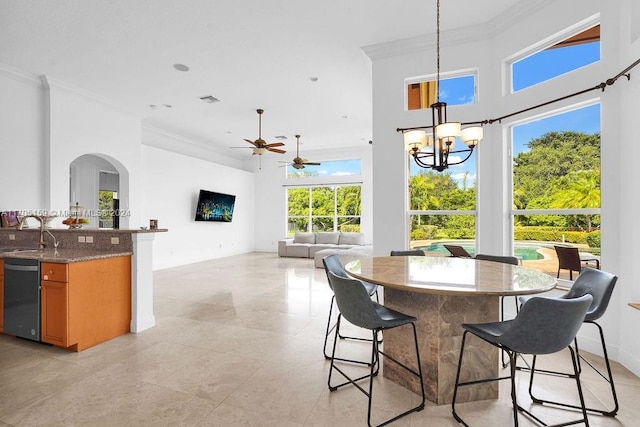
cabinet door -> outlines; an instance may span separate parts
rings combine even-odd
[[[42,316],[42,341],[48,343],[60,346],[67,347],[68,335],[68,283],[62,282],[42,281],[42,308],[41,312]]]
[[[3,287],[4,281],[3,283],[4,273],[4,262],[1,258],[0,261],[0,333],[3,332],[3,319],[4,315],[3,310],[3,303],[4,305],[3,299],[4,291]]]

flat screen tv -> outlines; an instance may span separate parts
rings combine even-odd
[[[232,221],[236,196],[204,190],[200,190],[196,208],[195,221],[228,222]]]

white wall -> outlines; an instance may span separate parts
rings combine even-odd
[[[483,25],[442,34],[442,72],[478,67],[479,102],[472,106],[449,107],[449,117],[462,122],[494,118],[595,85],[613,76],[640,57],[639,25],[632,12],[640,13],[640,9],[631,7],[633,0],[621,0],[605,4],[597,0],[552,2],[525,15]],[[604,92],[596,91],[536,111],[531,114],[551,111],[573,103],[600,100],[602,108],[602,267],[620,277],[609,309],[601,322],[605,326],[609,355],[640,375],[640,345],[631,326],[640,320],[640,312],[627,306],[630,301],[640,302],[640,276],[633,263],[640,255],[640,229],[635,218],[640,202],[635,178],[640,150],[633,142],[640,131],[637,116],[640,111],[640,67],[631,72],[635,76],[629,81],[623,78]],[[433,43],[409,40],[366,49],[373,62],[374,139],[373,170],[384,170],[384,176],[374,175],[373,197],[374,205],[374,252],[379,255],[387,254],[389,250],[408,246],[406,206],[406,171],[402,138],[394,129],[428,124],[430,119],[425,112],[404,110],[404,79],[435,73],[435,34]],[[534,44],[599,13],[602,21],[601,61],[516,94],[505,93],[506,82],[503,61]],[[485,137],[478,147],[478,250],[490,253],[509,253],[511,237],[509,209],[508,138],[510,126],[528,116],[521,115],[485,127]],[[580,334],[584,349],[598,353],[595,334],[584,327]]]
[[[149,219],[158,219],[159,228],[167,228],[170,232],[157,234],[154,243],[153,269],[164,268],[254,251],[255,203],[254,177],[252,173],[213,163],[208,161],[174,153],[147,145],[142,145],[142,213],[143,223],[148,226]],[[194,221],[197,198],[200,189],[235,195],[236,200],[232,223],[200,222]],[[145,135],[152,138],[153,134]]]
[[[286,169],[281,162],[291,162],[295,154],[295,142],[287,144],[287,153],[283,154],[266,153],[259,158],[254,155],[245,162],[245,169],[255,171],[255,187],[256,191],[255,206],[255,218],[256,222],[255,239],[255,250],[268,252],[277,251],[277,241],[285,237],[287,232],[286,215],[286,189],[285,185],[298,184],[312,185],[317,184],[337,184],[351,182],[362,183],[362,207],[361,230],[365,235],[367,243],[373,243],[373,218],[372,163],[371,159],[372,147],[367,141],[361,141],[358,147],[335,149],[323,151],[309,151],[304,153],[304,157],[317,162],[332,160],[355,159],[361,159],[361,176],[341,177],[314,177],[305,181],[291,180],[286,180]],[[263,163],[260,170],[260,159]]]
[[[45,177],[44,170],[44,160],[42,155],[44,139],[43,106],[44,101],[40,81],[34,76],[27,76],[7,67],[0,67],[0,127],[0,179],[2,183],[0,194],[0,210],[22,210],[38,208],[44,208],[43,191]]]

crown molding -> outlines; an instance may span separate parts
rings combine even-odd
[[[39,77],[44,88],[49,90],[53,88],[60,89],[73,94],[83,97],[92,101],[103,105],[109,108],[135,117],[141,120],[143,116],[140,112],[129,109],[115,103],[105,98],[99,96],[92,92],[86,90],[52,78],[46,75],[41,75]]]
[[[489,21],[446,31],[441,31],[441,46],[452,46],[460,44],[491,39],[506,29],[518,24],[522,19],[534,13],[543,7],[549,5],[549,0],[521,0],[515,5],[489,20]],[[436,42],[435,31],[424,35],[362,47],[363,51],[372,61],[405,55],[419,51],[432,50],[436,49]]]
[[[0,64],[0,75],[7,78],[23,83],[33,86],[41,87],[42,83],[39,77],[35,74],[28,73],[24,71],[18,69],[5,64]]]

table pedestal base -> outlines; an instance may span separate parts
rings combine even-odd
[[[401,291],[386,287],[384,291],[384,305],[400,312],[414,316],[418,319],[416,324],[426,395],[427,399],[437,404],[449,404],[452,399],[463,331],[461,323],[480,323],[497,321],[499,312],[499,296],[451,296]],[[460,381],[465,381],[498,376],[498,349],[468,333]],[[410,367],[415,367],[415,352],[412,332],[410,326],[384,331],[383,351]],[[459,388],[457,401],[462,402],[498,398],[498,386],[497,382],[494,382]],[[419,394],[419,380],[410,375],[393,363],[384,361],[383,376]]]

